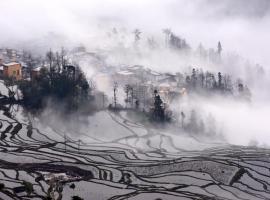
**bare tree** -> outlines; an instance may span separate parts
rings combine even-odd
[[[66,58],[66,51],[63,46],[61,49],[61,55],[60,53],[61,61],[61,65],[62,67],[66,65],[67,63],[65,56]]]
[[[32,73],[34,66],[34,58],[33,58],[31,53],[28,53],[26,58],[26,62],[28,69],[27,70],[30,76],[31,81],[33,77],[32,78]]]
[[[169,40],[170,36],[172,33],[172,31],[168,28],[166,28],[162,30],[165,35],[165,46],[168,47]]]
[[[54,54],[50,48],[49,52],[47,52],[46,57],[49,63],[49,71],[52,72],[54,59]]]
[[[57,70],[58,74],[61,70],[61,64],[62,66],[61,59],[61,55],[57,52],[56,51],[55,58],[55,63]]]
[[[126,109],[127,107],[127,105],[129,101],[129,96],[130,88],[131,88],[129,84],[126,84],[124,90],[126,94],[126,101],[125,99],[126,105]]]
[[[131,106],[133,109],[134,97],[134,88],[132,87],[130,87],[131,95]]]
[[[184,128],[184,121],[186,116],[185,115],[183,111],[181,111],[181,127]]]
[[[141,38],[140,36],[142,32],[138,29],[136,29],[133,31],[134,35],[134,40],[136,44]]]
[[[116,109],[117,103],[117,97],[118,83],[116,82],[114,82],[113,90],[114,94],[114,106]]]
[[[217,51],[220,56],[222,51],[222,46],[220,41],[219,40],[217,47]]]

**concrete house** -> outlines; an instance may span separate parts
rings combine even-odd
[[[14,62],[9,62],[11,63],[6,63],[2,65],[3,67],[3,76],[8,77],[12,77],[16,79],[17,80],[21,80],[22,78],[22,74],[21,70],[22,68],[20,63]]]

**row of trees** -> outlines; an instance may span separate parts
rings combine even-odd
[[[180,114],[180,121],[182,129],[193,134],[202,134],[212,136],[216,134],[217,132],[216,122],[214,117],[210,114],[206,117],[206,119],[201,118],[196,111],[197,110],[191,110],[191,111],[187,120],[187,115],[182,111]]]
[[[246,100],[250,100],[251,95],[248,87],[243,84],[241,80],[237,80],[236,83],[233,83],[232,79],[229,75],[225,75],[220,72],[219,71],[216,75],[207,71],[207,72],[193,68],[191,74],[185,76],[185,83],[180,87],[185,86],[189,91],[196,93],[204,91],[206,95],[207,94],[216,93],[226,95],[231,95],[236,97],[243,98]],[[134,85],[130,84],[126,84],[123,88],[125,92],[125,100],[126,108],[138,109],[141,102],[143,102],[151,121],[158,122],[164,122],[172,120],[172,111],[169,109],[168,104],[164,103],[157,89],[153,90],[153,94],[149,95],[152,88],[145,88],[140,91],[144,91],[144,92],[141,98],[138,92],[141,85],[137,84]],[[194,109],[190,113],[180,112],[179,117],[179,124],[181,124],[182,129],[188,132],[195,134],[201,133],[207,135],[215,135],[217,131],[215,123],[215,119],[210,114],[207,118],[202,118]],[[114,87],[114,106],[117,107],[117,94],[116,96],[117,87]],[[179,72],[177,76],[183,76]],[[175,112],[173,116],[176,116]]]
[[[71,110],[78,109],[80,105],[84,105],[89,103],[94,98],[91,94],[93,89],[86,78],[79,66],[67,64],[63,51],[61,53],[49,51],[46,55],[46,58],[42,61],[48,64],[41,68],[37,75],[33,76],[31,69],[29,69],[30,76],[30,80],[22,80],[18,82],[18,86],[22,94],[22,100],[24,105],[29,108],[34,109],[39,109],[43,107],[46,103],[48,99],[56,101],[64,106],[67,110]]]
[[[169,48],[175,50],[187,53],[191,53],[191,52],[203,59],[207,59],[206,58],[214,63],[217,63],[221,61],[221,54],[223,49],[220,41],[218,41],[216,48],[216,49],[211,48],[209,49],[204,48],[204,46],[200,43],[197,49],[193,52],[191,51],[191,47],[186,40],[175,33],[170,29],[168,28],[164,28],[166,29],[162,29],[162,33],[163,33],[165,37],[164,44],[166,48]],[[132,33],[134,38],[134,46],[137,47],[142,39],[143,32],[139,29],[135,29]],[[155,49],[162,45],[152,36],[150,36],[146,38],[147,44],[150,49]],[[107,33],[110,38],[112,35],[116,36],[120,36],[120,38],[124,38],[125,35],[120,35],[121,31],[115,28],[113,28],[111,32]]]
[[[152,95],[147,95],[145,90],[142,90],[146,93],[140,95],[140,86],[136,85],[126,84],[123,89],[124,89],[126,95],[125,100],[126,108],[139,110],[140,103],[142,100],[143,104],[143,106],[145,106],[147,101],[147,107],[150,109],[145,109],[145,107],[143,107],[143,111],[148,110],[149,110],[149,112],[150,120],[160,122],[169,121],[171,118],[171,113],[166,105],[162,100],[158,92],[158,90],[154,90]],[[118,85],[116,81],[113,86],[113,103],[109,105],[109,108],[114,110],[118,110],[122,107],[121,106],[118,102],[117,91],[118,93]],[[143,97],[145,101],[143,103],[142,99]]]
[[[129,108],[132,109],[134,108],[139,109],[139,107],[142,103],[143,104],[143,108],[146,104],[146,87],[142,87],[142,85],[137,85],[128,84],[124,85],[123,89],[126,95],[124,100],[125,102],[125,108]],[[111,108],[119,108],[120,106],[118,103],[118,99],[117,95],[118,89],[118,84],[116,81],[113,86],[113,104],[110,105]]]
[[[217,75],[207,71],[200,70],[193,68],[191,73],[190,75],[186,75],[185,80],[186,88],[190,89],[192,91],[203,91],[208,93],[211,92],[218,92],[222,94],[229,94],[231,95],[235,93],[239,95],[237,96],[243,98],[250,100],[251,94],[249,88],[245,85],[242,83],[244,82],[239,79],[235,82],[237,83],[233,83],[232,79],[229,75],[223,74],[220,72],[217,73]]]
[[[233,86],[231,78],[229,75],[222,75],[221,72],[218,72],[217,77],[216,75],[212,73],[207,71],[205,72],[202,70],[200,70],[193,68],[191,74],[186,76],[185,80],[186,80],[187,87],[193,89],[205,89],[209,91],[213,90],[211,91],[217,90],[223,92],[233,92]]]
[[[165,35],[165,45],[168,47],[179,50],[190,50],[190,46],[186,41],[186,40],[180,37],[175,34],[169,29],[164,29],[163,32]]]
[[[125,99],[126,107],[129,108],[134,108],[134,106],[137,108],[141,107],[140,106],[144,108],[145,107],[151,104],[151,100],[152,95],[147,92],[148,90],[147,86],[142,84],[126,84],[124,87],[124,91],[126,95]]]
[[[206,119],[207,120],[204,120],[199,116],[195,110],[191,110],[191,112],[189,116],[189,119],[186,119],[186,115],[182,110],[179,117],[182,129],[188,132],[195,134],[199,134],[211,135],[211,136],[215,135],[217,131],[216,128],[216,122],[214,118],[210,113]],[[150,111],[151,120],[155,121],[156,122],[161,122],[170,121],[172,118],[172,113],[166,105],[162,100],[157,90],[154,90],[154,102],[153,106]],[[205,124],[206,121],[207,127]]]
[[[199,116],[196,110],[192,110],[188,115],[182,111],[178,116],[180,125],[182,129],[193,134],[215,135],[216,131],[216,127],[215,120],[212,115],[209,114],[205,120]],[[150,120],[157,123],[166,122],[172,120],[172,112],[167,105],[163,101],[159,94],[158,90],[155,89],[152,96],[152,99],[148,99],[153,103],[149,104],[150,108],[148,114]],[[138,104],[132,105],[131,101],[132,102],[135,98],[135,102],[137,102],[136,97],[133,92],[134,88],[130,85],[125,85],[124,89],[126,94],[125,103],[130,103],[130,108],[138,110]],[[113,89],[114,92],[113,105],[110,107],[117,110],[119,109],[117,101],[117,95],[118,85],[119,84],[115,83]],[[128,107],[126,104],[126,108]]]

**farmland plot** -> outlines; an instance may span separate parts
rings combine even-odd
[[[89,123],[78,131],[66,128],[56,128],[35,118],[30,119],[23,115],[7,116],[1,113],[0,169],[0,199],[42,199],[49,197],[56,199],[70,199],[74,196],[79,196],[84,199],[103,200],[107,199],[116,200],[125,199],[134,200],[138,199],[153,200],[161,199],[165,200],[181,199],[185,200],[198,199],[220,199],[249,200],[270,199],[270,150],[261,148],[236,146],[227,144],[221,141],[205,142],[201,141],[197,138],[182,134],[177,135],[161,129],[150,128],[132,120],[124,113],[113,113],[106,111],[102,111],[94,115],[88,117]]]

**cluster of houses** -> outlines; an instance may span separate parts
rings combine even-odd
[[[123,88],[127,85],[132,86],[132,93],[140,103],[147,104],[146,102],[150,97],[153,93],[154,90],[158,90],[160,95],[165,103],[170,103],[176,96],[181,96],[186,93],[185,84],[185,79],[183,75],[179,73],[174,74],[170,73],[160,73],[153,70],[140,65],[117,67],[104,67],[104,65],[95,55],[87,55],[84,52],[82,60],[90,60],[87,58],[92,58],[88,64],[93,65],[93,57],[95,62],[94,66],[96,66],[96,61],[101,63],[97,66],[103,66],[98,69],[100,75],[97,81],[99,85],[104,85],[107,81],[110,86],[112,81],[117,82],[119,86]],[[32,69],[30,73],[28,68],[24,61],[22,52],[10,49],[0,49],[0,77],[11,77],[17,80],[28,79],[30,78],[29,74],[31,73],[31,77],[38,75],[41,67],[36,67]],[[75,53],[73,53],[77,58],[81,58],[81,56]]]
[[[12,77],[16,79],[17,80],[21,80],[22,78],[22,70],[21,70],[22,68],[20,63],[16,62],[11,62],[7,63],[0,63],[0,75],[6,77]]]
[[[185,80],[183,75],[179,73],[174,74],[172,73],[160,73],[144,67],[140,65],[135,65],[130,67],[125,67],[119,70],[112,74],[112,79],[120,85],[124,87],[126,85],[133,85],[138,90],[135,90],[136,94],[135,96],[142,100],[142,96],[145,96],[145,94],[153,93],[154,89],[158,90],[162,98],[165,102],[169,103],[177,96],[182,96],[186,91],[184,87]]]
[[[0,76],[5,77],[12,77],[16,79],[17,80],[21,80],[22,78],[22,67],[21,63],[17,62],[17,61],[21,59],[22,55],[22,52],[14,50],[15,49],[0,49]]]
[[[29,77],[29,71],[26,63],[24,62],[23,61],[23,52],[21,51],[16,50],[12,49],[0,49],[0,77],[3,78],[10,77],[8,78],[13,78],[16,80],[28,79]],[[35,76],[39,74],[40,67],[36,68],[33,68],[31,72],[32,76]]]
[[[30,79],[30,74],[32,78],[39,75],[40,70],[42,67],[40,66],[47,67],[48,63],[42,61],[38,59],[34,60],[32,59],[34,58],[29,58],[27,57],[27,53],[19,50],[12,49],[6,48],[2,48],[4,49],[0,49],[0,78],[11,77],[9,78],[13,78],[16,80],[26,79]],[[88,64],[93,65],[93,61],[94,65],[98,65],[96,60],[100,59],[95,54],[86,52],[84,51],[86,50],[81,47],[77,47],[79,48],[74,48],[70,53],[69,57],[71,57],[67,61],[67,63],[72,63],[72,61],[76,62],[80,64],[81,61],[85,62]],[[28,61],[31,61],[31,72],[28,65]]]

